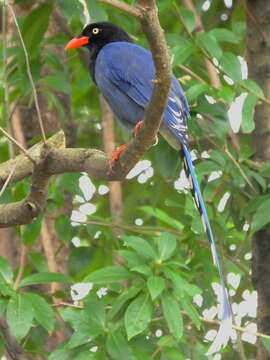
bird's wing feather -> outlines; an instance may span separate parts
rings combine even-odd
[[[110,82],[116,86],[131,99],[136,103],[144,108],[145,108],[151,97],[153,86],[153,81],[155,78],[155,71],[152,59],[151,53],[141,47],[131,43],[117,42],[106,45],[100,52],[97,59],[99,65],[101,62],[102,76],[104,76],[104,68],[108,69],[106,70],[105,75]],[[96,74],[97,81],[99,74]]]

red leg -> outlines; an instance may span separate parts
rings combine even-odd
[[[109,159],[109,164],[112,169],[116,161],[118,161],[121,155],[125,150],[127,146],[128,145],[124,144],[122,145],[121,145],[114,150],[110,160]]]
[[[138,134],[143,124],[143,121],[142,120],[138,122],[137,123],[133,130],[133,135],[136,137]]]

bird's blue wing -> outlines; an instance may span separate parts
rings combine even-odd
[[[127,113],[128,121],[135,123],[143,118],[138,117],[134,119],[134,111],[127,104],[131,100],[143,109],[147,106],[152,94],[155,77],[155,68],[151,53],[138,45],[130,43],[119,42],[115,42],[107,45],[102,49],[97,59],[95,76],[98,85],[103,93],[110,91],[108,98],[109,102],[113,102],[112,107],[125,108]],[[166,109],[164,111],[164,124],[171,130],[172,134],[181,132],[182,135],[181,139],[183,143],[187,143],[186,124],[186,120],[189,115],[189,109],[187,101],[182,88],[176,78],[172,76],[171,88]],[[125,95],[124,104],[122,97],[115,94],[115,87]]]
[[[126,112],[123,117],[128,121],[135,124],[143,118],[138,114],[134,114],[134,110],[140,108],[144,110],[150,100],[153,88],[153,81],[155,78],[155,71],[152,59],[151,53],[141,47],[131,43],[119,42],[115,42],[105,45],[98,55],[96,62],[95,75],[96,81],[98,86],[113,108],[122,108],[122,113]],[[131,107],[133,102],[134,108]]]

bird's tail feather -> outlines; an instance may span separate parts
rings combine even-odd
[[[227,291],[221,266],[218,256],[215,241],[210,224],[202,195],[193,164],[190,152],[186,146],[182,144],[182,150],[181,150],[184,162],[184,170],[188,179],[190,180],[192,194],[197,208],[198,208],[204,228],[210,242],[213,260],[218,270],[221,285],[222,289],[222,300],[221,304],[222,308],[222,323],[216,338],[208,352],[208,354],[212,353],[218,350],[219,345],[225,345],[228,341],[231,333],[230,329],[232,324],[232,320],[231,309]]]

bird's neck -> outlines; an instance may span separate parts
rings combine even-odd
[[[95,82],[95,65],[97,56],[102,47],[103,46],[93,46],[90,48],[89,46],[90,55],[89,68],[91,77],[94,82]]]

